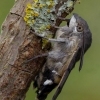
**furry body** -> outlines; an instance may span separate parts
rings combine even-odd
[[[76,14],[73,14],[73,16],[71,18],[68,26],[65,26],[59,29],[56,34],[56,39],[49,39],[49,41],[54,42],[54,44],[52,49],[53,50],[48,53],[47,60],[43,68],[39,74],[37,76],[34,83],[34,87],[37,87],[37,96],[38,100],[45,100],[47,96],[59,83],[60,82],[65,70],[63,70],[63,68],[65,64],[68,60],[72,54],[73,47],[74,49],[76,45],[78,42],[78,46],[72,59],[70,63],[66,68],[69,72],[73,69],[77,61],[80,60],[81,56],[83,56],[84,54],[82,55],[82,48],[84,52],[85,53],[87,51],[91,44],[92,40],[92,36],[86,21],[80,17]],[[84,40],[83,42],[83,38],[84,36]],[[84,44],[84,48],[81,47],[83,47]],[[80,66],[80,68],[79,71],[81,68]]]

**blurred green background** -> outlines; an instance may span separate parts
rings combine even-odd
[[[80,73],[78,70],[78,63],[71,73],[63,89],[63,90],[59,96],[57,100],[100,100],[100,57],[100,38],[99,40],[100,36],[100,0],[81,0],[81,4],[77,4],[75,7],[75,10],[73,12],[77,13],[85,19],[88,23],[93,34],[93,42],[91,47],[85,55],[84,63],[83,68]],[[14,0],[0,0],[0,25],[1,27],[2,23],[4,20],[10,9],[13,5],[14,4]],[[26,99],[24,100],[34,100],[35,96],[35,92],[33,91],[32,86],[31,86],[27,94],[26,95]],[[52,95],[53,95],[55,90],[49,95],[47,100],[51,100]]]

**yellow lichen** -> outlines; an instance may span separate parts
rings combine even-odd
[[[32,20],[33,25],[35,21],[36,20]]]
[[[32,9],[32,6],[29,2],[27,5],[27,8]]]
[[[50,9],[48,9],[47,12],[50,13]]]
[[[52,1],[50,1],[50,5],[49,3],[48,8],[52,8],[54,6],[54,2]]]
[[[36,9],[38,6],[35,2],[33,5]]]
[[[25,8],[26,16],[25,14],[24,19],[27,24],[28,25],[32,28],[34,28],[35,32],[38,32],[39,34],[50,29],[50,25],[51,23],[50,19],[53,20],[55,16],[52,14],[52,13],[54,9],[54,7],[53,7],[55,4],[55,0],[33,0],[33,3],[29,4],[31,3],[28,3],[26,9]]]
[[[47,28],[50,29],[50,25],[47,25]]]
[[[37,0],[32,0],[36,3],[39,1]]]
[[[41,8],[45,5],[42,4],[40,4],[39,7]]]
[[[25,15],[24,20],[27,22],[28,19]]]
[[[34,12],[34,16],[38,17],[39,15],[39,13],[38,12]]]

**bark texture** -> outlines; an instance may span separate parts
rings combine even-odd
[[[2,31],[0,37],[0,100],[24,100],[25,96],[26,93],[29,87],[31,82],[39,71],[42,67],[44,63],[45,59],[43,58],[39,58],[26,64],[24,62],[28,59],[32,57],[43,53],[44,52],[41,47],[41,38],[34,36],[31,32],[30,34],[30,29],[26,24],[23,19],[24,14],[25,16],[25,11],[26,5],[28,2],[32,2],[32,0],[16,0],[15,4],[6,18],[2,26]],[[61,5],[60,0],[59,1],[59,3],[56,8],[58,9],[64,2],[64,1],[68,1],[66,0],[62,0],[62,4]],[[50,30],[54,32],[56,31],[56,29],[52,27]],[[61,22],[61,20],[57,21],[56,25],[59,25]],[[67,14],[68,13],[63,13],[62,15],[64,18]]]

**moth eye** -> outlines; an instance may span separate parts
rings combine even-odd
[[[78,32],[82,32],[83,31],[83,27],[81,26],[77,26],[77,30]]]

